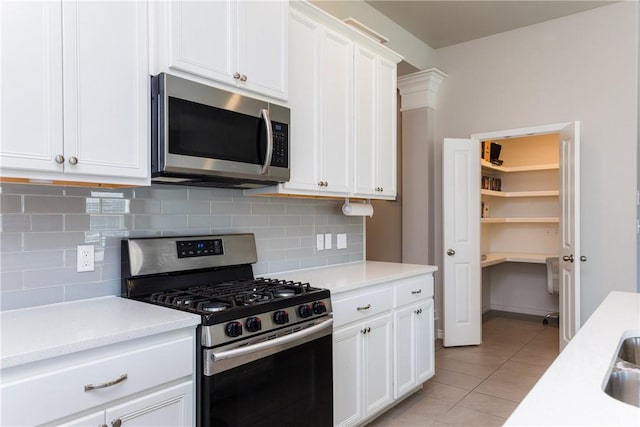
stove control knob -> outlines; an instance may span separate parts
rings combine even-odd
[[[320,301],[317,301],[313,303],[313,312],[316,314],[321,314],[326,312],[327,310],[326,306],[325,306],[324,302]]]
[[[289,316],[287,312],[283,310],[279,310],[274,313],[274,322],[279,325],[285,324],[289,322]]]
[[[261,330],[261,320],[257,317],[249,317],[245,322],[245,328],[246,328],[248,332],[256,332]]]
[[[298,307],[298,315],[302,318],[307,318],[311,316],[313,314],[312,309],[308,304],[305,304]]]
[[[233,338],[242,335],[242,323],[237,321],[226,323],[225,330],[226,335]]]

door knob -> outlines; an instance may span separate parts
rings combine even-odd
[[[456,254],[455,250],[451,249],[448,249],[446,252],[446,253],[448,256],[452,256]]]
[[[563,261],[567,261],[573,263],[574,261],[574,257],[572,253],[571,255],[567,256],[563,256]]]
[[[587,257],[583,255],[584,256],[580,256],[580,260],[581,262],[585,262],[587,261]]]

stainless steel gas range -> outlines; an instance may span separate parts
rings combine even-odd
[[[332,311],[329,291],[313,287],[309,284],[264,278],[254,278],[252,266],[257,260],[254,234],[231,234],[183,237],[135,238],[122,240],[122,293],[128,298],[199,314],[202,322],[197,331],[196,417],[198,426],[331,426],[333,421],[332,386]]]

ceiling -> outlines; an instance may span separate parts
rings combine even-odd
[[[517,0],[507,1],[485,1],[481,0],[467,1],[450,0],[446,1],[415,0],[411,1],[399,0],[366,0],[366,2],[431,47],[436,49],[542,22],[614,3],[615,1],[570,0],[540,1]]]

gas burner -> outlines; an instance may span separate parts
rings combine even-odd
[[[243,292],[235,296],[235,301],[237,305],[248,305],[258,303],[268,302],[272,299],[271,295],[264,293],[256,292],[255,288],[253,291]]]
[[[197,310],[211,313],[223,311],[228,308],[230,307],[230,305],[226,303],[222,302],[218,302],[214,301],[215,302],[203,302],[199,304],[198,305]]]

